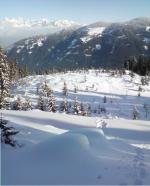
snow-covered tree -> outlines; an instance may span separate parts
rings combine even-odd
[[[52,112],[56,112],[56,100],[54,96],[52,95],[48,98],[47,102],[47,106],[45,107],[47,107],[47,111]]]
[[[63,112],[66,112],[67,114],[68,110],[68,102],[66,98],[65,97],[60,106],[60,110]]]
[[[77,99],[77,97],[76,97],[74,102],[73,109],[74,114],[78,115],[81,111],[80,109],[80,105]]]
[[[74,93],[77,93],[78,89],[76,86],[74,89]]]
[[[9,95],[10,83],[10,71],[8,61],[6,56],[4,55],[2,50],[0,48],[0,109],[2,109],[6,107],[6,97],[10,96]]]
[[[44,111],[45,109],[45,105],[43,96],[40,94],[38,99],[37,108],[40,110]]]
[[[20,96],[16,97],[18,98],[13,102],[13,108],[11,109],[16,110],[22,110],[23,108],[23,103]]]
[[[139,92],[143,92],[141,91],[143,90],[141,86],[139,86],[138,89]]]
[[[25,102],[23,104],[23,110],[28,111],[26,110],[31,110],[32,108],[32,104],[29,97],[26,96],[25,98]]]
[[[53,92],[51,88],[50,89],[50,85],[49,87],[46,81],[45,81],[42,86],[41,94],[45,97],[49,97],[52,93]]]
[[[2,114],[1,112],[0,120],[0,124],[1,134],[0,132],[1,136],[1,142],[5,144],[12,145],[10,146],[15,147],[16,145],[16,140],[13,139],[13,136],[17,134],[19,131],[16,131],[14,128],[7,125],[8,123],[8,121],[3,119]]]
[[[64,96],[68,96],[68,90],[66,82],[64,82],[63,93]]]
[[[134,106],[132,116],[133,114],[133,118],[134,120],[138,119],[140,114],[136,106]]]
[[[103,101],[105,103],[107,103],[107,98],[108,97],[104,96]]]

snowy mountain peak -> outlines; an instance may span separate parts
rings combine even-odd
[[[6,18],[0,20],[0,45],[3,47],[10,45],[15,42],[25,38],[34,36],[39,35],[51,34],[52,33],[63,30],[75,29],[81,27],[82,25],[73,21],[65,20],[60,20],[52,21],[46,18],[44,18],[37,20],[29,19],[17,18]]]
[[[73,21],[66,20],[62,20],[50,21],[50,20],[46,18],[42,18],[38,20],[29,19],[19,18],[5,18],[1,20],[0,21],[0,25],[1,25],[0,27],[4,27],[3,28],[7,26],[16,27],[16,28],[35,27],[35,26],[38,27],[42,26],[43,28],[43,26],[50,27],[55,26],[53,27],[66,28],[77,26],[81,26],[82,25]]]

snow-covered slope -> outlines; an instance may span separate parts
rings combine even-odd
[[[84,184],[111,185],[120,185],[124,184],[129,185],[150,184],[150,178],[149,172],[150,166],[150,137],[149,122],[145,121],[121,120],[106,120],[108,124],[106,129],[96,129],[96,122],[95,117],[68,116],[64,114],[43,112],[41,111],[3,111],[4,115],[17,130],[21,131],[16,137],[19,143],[24,145],[23,147],[14,149],[10,147],[2,145],[2,184],[17,185],[33,185],[70,184],[68,185],[76,184],[80,185]]]
[[[75,185],[144,185],[150,185],[150,115],[145,116],[145,112],[143,107],[144,103],[148,104],[150,100],[150,85],[146,86],[141,86],[141,77],[135,74],[133,79],[126,70],[126,75],[119,76],[116,72],[112,77],[112,72],[107,73],[102,70],[91,70],[87,71],[61,73],[44,76],[29,76],[13,84],[13,93],[22,97],[29,96],[33,103],[34,107],[37,103],[37,87],[46,80],[53,90],[57,100],[57,106],[63,98],[62,89],[65,81],[70,92],[67,98],[70,103],[77,97],[82,104],[89,103],[91,106],[91,115],[87,116],[78,116],[71,114],[60,113],[59,111],[55,113],[41,111],[36,109],[29,111],[23,111],[1,110],[5,119],[9,120],[8,125],[15,127],[19,132],[15,137],[17,141],[22,147],[13,148],[7,145],[2,144],[1,152],[2,159],[1,163],[2,173],[2,185]],[[140,113],[138,120],[133,120],[132,112],[135,104]],[[144,89],[141,93],[141,97],[137,96],[139,85]],[[106,108],[106,114],[99,111],[100,106]],[[77,88],[77,93],[73,92],[75,87]],[[104,96],[106,96],[107,100],[104,104]]]
[[[25,64],[29,67],[30,71],[34,71],[45,70],[53,68],[60,69],[71,69],[99,67],[116,68],[121,67],[122,69],[125,60],[130,57],[134,56],[138,59],[140,55],[149,56],[150,50],[150,34],[149,30],[150,24],[149,18],[146,22],[141,22],[144,20],[139,18],[134,20],[122,23],[111,23],[99,22],[85,26],[72,27],[76,29],[70,29],[72,24],[67,21],[58,21],[52,24],[52,28],[57,28],[57,24],[61,27],[66,24],[68,29],[69,26],[70,34],[66,35],[65,38],[59,40],[62,33],[58,34],[57,44],[56,45],[49,41],[49,37],[44,40],[42,45],[32,48],[32,52],[25,48],[27,46],[26,42],[32,39],[36,44],[36,37],[27,38],[16,43],[10,47],[6,49],[8,57],[18,62],[20,66]],[[47,24],[41,28],[51,30]],[[24,50],[19,50],[20,52],[18,54],[18,49],[20,46],[20,42]],[[56,38],[53,34],[50,38]],[[36,25],[34,28],[38,30]],[[32,34],[37,33],[33,31]],[[5,33],[2,34],[5,36]],[[53,44],[53,48],[51,47]]]
[[[92,111],[92,115],[99,116],[106,118],[121,118],[132,119],[134,114],[132,114],[134,106],[136,106],[140,113],[139,119],[150,120],[150,115],[146,119],[145,114],[144,104],[150,104],[150,86],[141,86],[141,77],[135,74],[134,79],[130,76],[128,70],[126,75],[121,76],[118,74],[112,76],[111,73],[102,73],[102,71],[89,70],[87,73],[83,71],[75,73],[72,72],[56,74],[44,76],[30,76],[26,78],[22,79],[13,86],[15,96],[17,94],[23,96],[29,96],[32,101],[34,106],[36,106],[38,97],[37,92],[37,87],[40,87],[40,84],[46,80],[48,84],[52,89],[56,98],[57,102],[57,106],[59,107],[60,103],[64,98],[62,91],[65,81],[69,91],[68,97],[67,98],[69,102],[74,102],[76,96],[80,103],[86,104],[86,103],[90,104]],[[143,91],[141,92],[141,96],[138,96],[139,91],[139,86],[143,87]],[[99,112],[101,107],[106,109],[106,113]],[[107,99],[108,102],[104,103],[104,95]],[[73,92],[76,87],[77,89],[77,93]]]

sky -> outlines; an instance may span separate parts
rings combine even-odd
[[[0,20],[6,17],[11,18],[17,18],[22,17],[26,19],[34,19],[47,18],[50,20],[56,20],[63,19],[72,20],[81,23],[90,23],[98,21],[108,21],[115,22],[126,21],[138,17],[150,17],[150,0],[0,0]]]

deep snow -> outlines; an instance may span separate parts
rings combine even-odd
[[[150,184],[150,177],[149,173],[150,167],[150,126],[149,121],[137,121],[122,119],[104,119],[108,123],[107,127],[102,130],[100,128],[96,128],[96,120],[99,118],[91,117],[74,116],[65,114],[44,112],[35,110],[36,111],[3,111],[4,115],[16,129],[21,132],[16,137],[19,143],[24,145],[23,147],[14,149],[11,147],[2,145],[2,184],[21,185],[25,184],[27,185],[66,184],[118,184]]]
[[[84,71],[78,72],[73,73],[73,72],[62,73],[49,75],[30,76],[26,78],[22,79],[14,85],[14,95],[29,96],[32,101],[34,106],[36,106],[38,97],[37,92],[37,87],[41,87],[39,86],[46,81],[53,91],[56,98],[56,103],[59,108],[60,103],[64,98],[62,91],[65,81],[69,91],[67,99],[69,102],[73,102],[77,96],[78,101],[84,103],[84,104],[89,103],[92,110],[92,115],[105,118],[118,118],[133,119],[133,108],[136,106],[140,113],[139,118],[137,119],[144,120],[150,120],[150,112],[147,118],[146,117],[144,106],[145,103],[150,105],[150,86],[141,86],[141,77],[135,74],[135,77],[133,78],[130,76],[128,70],[126,75],[121,76],[118,74],[111,75],[111,73],[103,73],[98,71],[92,70],[87,71],[89,72]],[[106,113],[99,113],[99,107],[106,109]],[[138,95],[139,91],[138,91],[140,85],[143,89],[140,98]],[[107,98],[107,103],[104,103],[104,96],[108,97]],[[77,93],[74,92],[75,87],[77,89]]]
[[[93,113],[89,116],[79,116],[57,112],[57,113],[44,112],[36,109],[29,111],[20,111],[2,110],[4,117],[9,120],[9,125],[13,126],[20,131],[15,137],[18,142],[22,147],[13,148],[6,145],[2,144],[1,149],[1,167],[2,175],[1,177],[3,185],[27,185],[76,184],[80,185],[85,184],[110,185],[133,185],[150,184],[150,114],[146,119],[143,105],[150,102],[150,86],[142,86],[144,90],[139,98],[137,95],[139,86],[141,86],[141,77],[137,75],[132,79],[128,74],[120,76],[116,74],[112,77],[110,73],[101,73],[91,70],[88,72],[72,72],[56,74],[44,76],[30,76],[14,83],[13,90],[14,95],[29,96],[35,106],[37,102],[38,95],[36,94],[37,86],[46,80],[53,90],[57,100],[57,106],[63,100],[62,89],[65,81],[69,90],[68,100],[73,101],[77,97],[80,102],[89,103],[93,111],[94,109],[98,110],[99,105],[106,108],[107,113]],[[137,120],[133,120],[132,112],[135,105],[140,112],[140,116]],[[102,102],[105,95],[107,98],[107,103]],[[76,86],[78,89],[77,93],[73,93]]]

